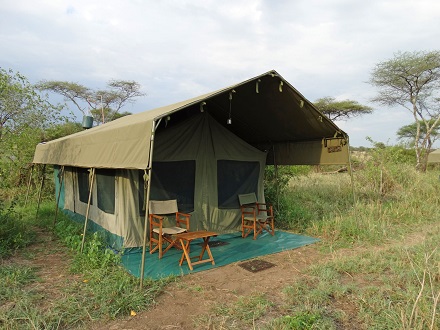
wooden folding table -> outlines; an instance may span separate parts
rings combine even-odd
[[[179,264],[181,267],[185,258],[191,271],[193,269],[193,265],[210,262],[215,265],[214,259],[209,246],[209,242],[210,238],[218,235],[216,232],[204,231],[196,231],[179,234],[175,237],[179,240],[183,251]],[[193,240],[203,238],[202,250],[199,256],[190,257],[190,244]],[[203,254],[204,256],[206,250],[209,258],[203,259]],[[199,260],[193,262],[190,260],[195,258]]]

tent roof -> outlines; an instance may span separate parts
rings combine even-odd
[[[38,145],[34,157],[34,163],[66,165],[84,167],[123,168],[147,168],[150,144],[154,123],[163,118],[157,130],[175,125],[201,111],[207,111],[216,120],[232,132],[248,143],[262,150],[275,150],[275,146],[279,146],[278,153],[282,163],[297,163],[288,153],[306,154],[312,143],[317,146],[328,140],[336,139],[347,142],[348,136],[331,121],[317,110],[312,104],[281,76],[274,69],[261,75],[231,86],[184,101],[137,114],[126,116],[91,129]],[[321,163],[323,151],[319,150],[320,155],[303,163]],[[275,154],[269,156],[270,162],[275,163]],[[232,123],[228,126],[227,119],[231,118]]]

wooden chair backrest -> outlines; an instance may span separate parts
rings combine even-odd
[[[238,195],[240,206],[252,204],[256,204],[257,202],[256,194],[254,193],[249,193],[247,194],[242,194]]]
[[[162,215],[171,214],[178,212],[177,200],[175,199],[173,200],[167,200],[163,201],[151,200],[149,204],[149,213],[152,214]]]

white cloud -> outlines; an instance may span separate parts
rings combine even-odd
[[[278,0],[227,0],[223,1],[205,0],[163,0],[92,1],[82,0],[39,1],[20,0],[0,2],[0,40],[2,47],[0,54],[0,65],[22,72],[33,82],[43,79],[75,81],[93,87],[104,87],[108,79],[123,79],[139,81],[148,95],[129,110],[135,112],[182,100],[244,80],[272,69],[279,71],[286,79],[311,101],[324,96],[353,99],[367,105],[376,91],[367,83],[370,72],[376,63],[392,57],[396,51],[433,50],[437,48],[440,31],[440,3],[433,0],[378,0],[364,1],[342,0],[300,0],[296,1]],[[373,115],[341,124],[354,141],[364,139],[363,132],[369,131],[374,140],[394,139],[395,131],[384,128],[388,125],[399,127],[408,123],[413,119],[394,114],[399,110],[386,110],[395,118],[384,117],[384,111],[377,109]]]

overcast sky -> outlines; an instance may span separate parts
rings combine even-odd
[[[274,69],[311,101],[329,95],[339,100],[350,99],[375,108],[374,114],[336,124],[348,133],[352,146],[371,146],[365,138],[369,135],[374,141],[396,144],[396,129],[413,121],[409,110],[381,108],[368,102],[375,94],[375,89],[367,83],[373,68],[378,63],[392,58],[397,51],[428,51],[440,49],[440,1],[436,0],[225,0],[120,0],[0,0],[0,67],[21,72],[32,84],[44,79],[76,82],[92,88],[103,88],[110,79],[134,80],[140,83],[145,96],[123,110],[135,113],[184,100],[240,82]]]

